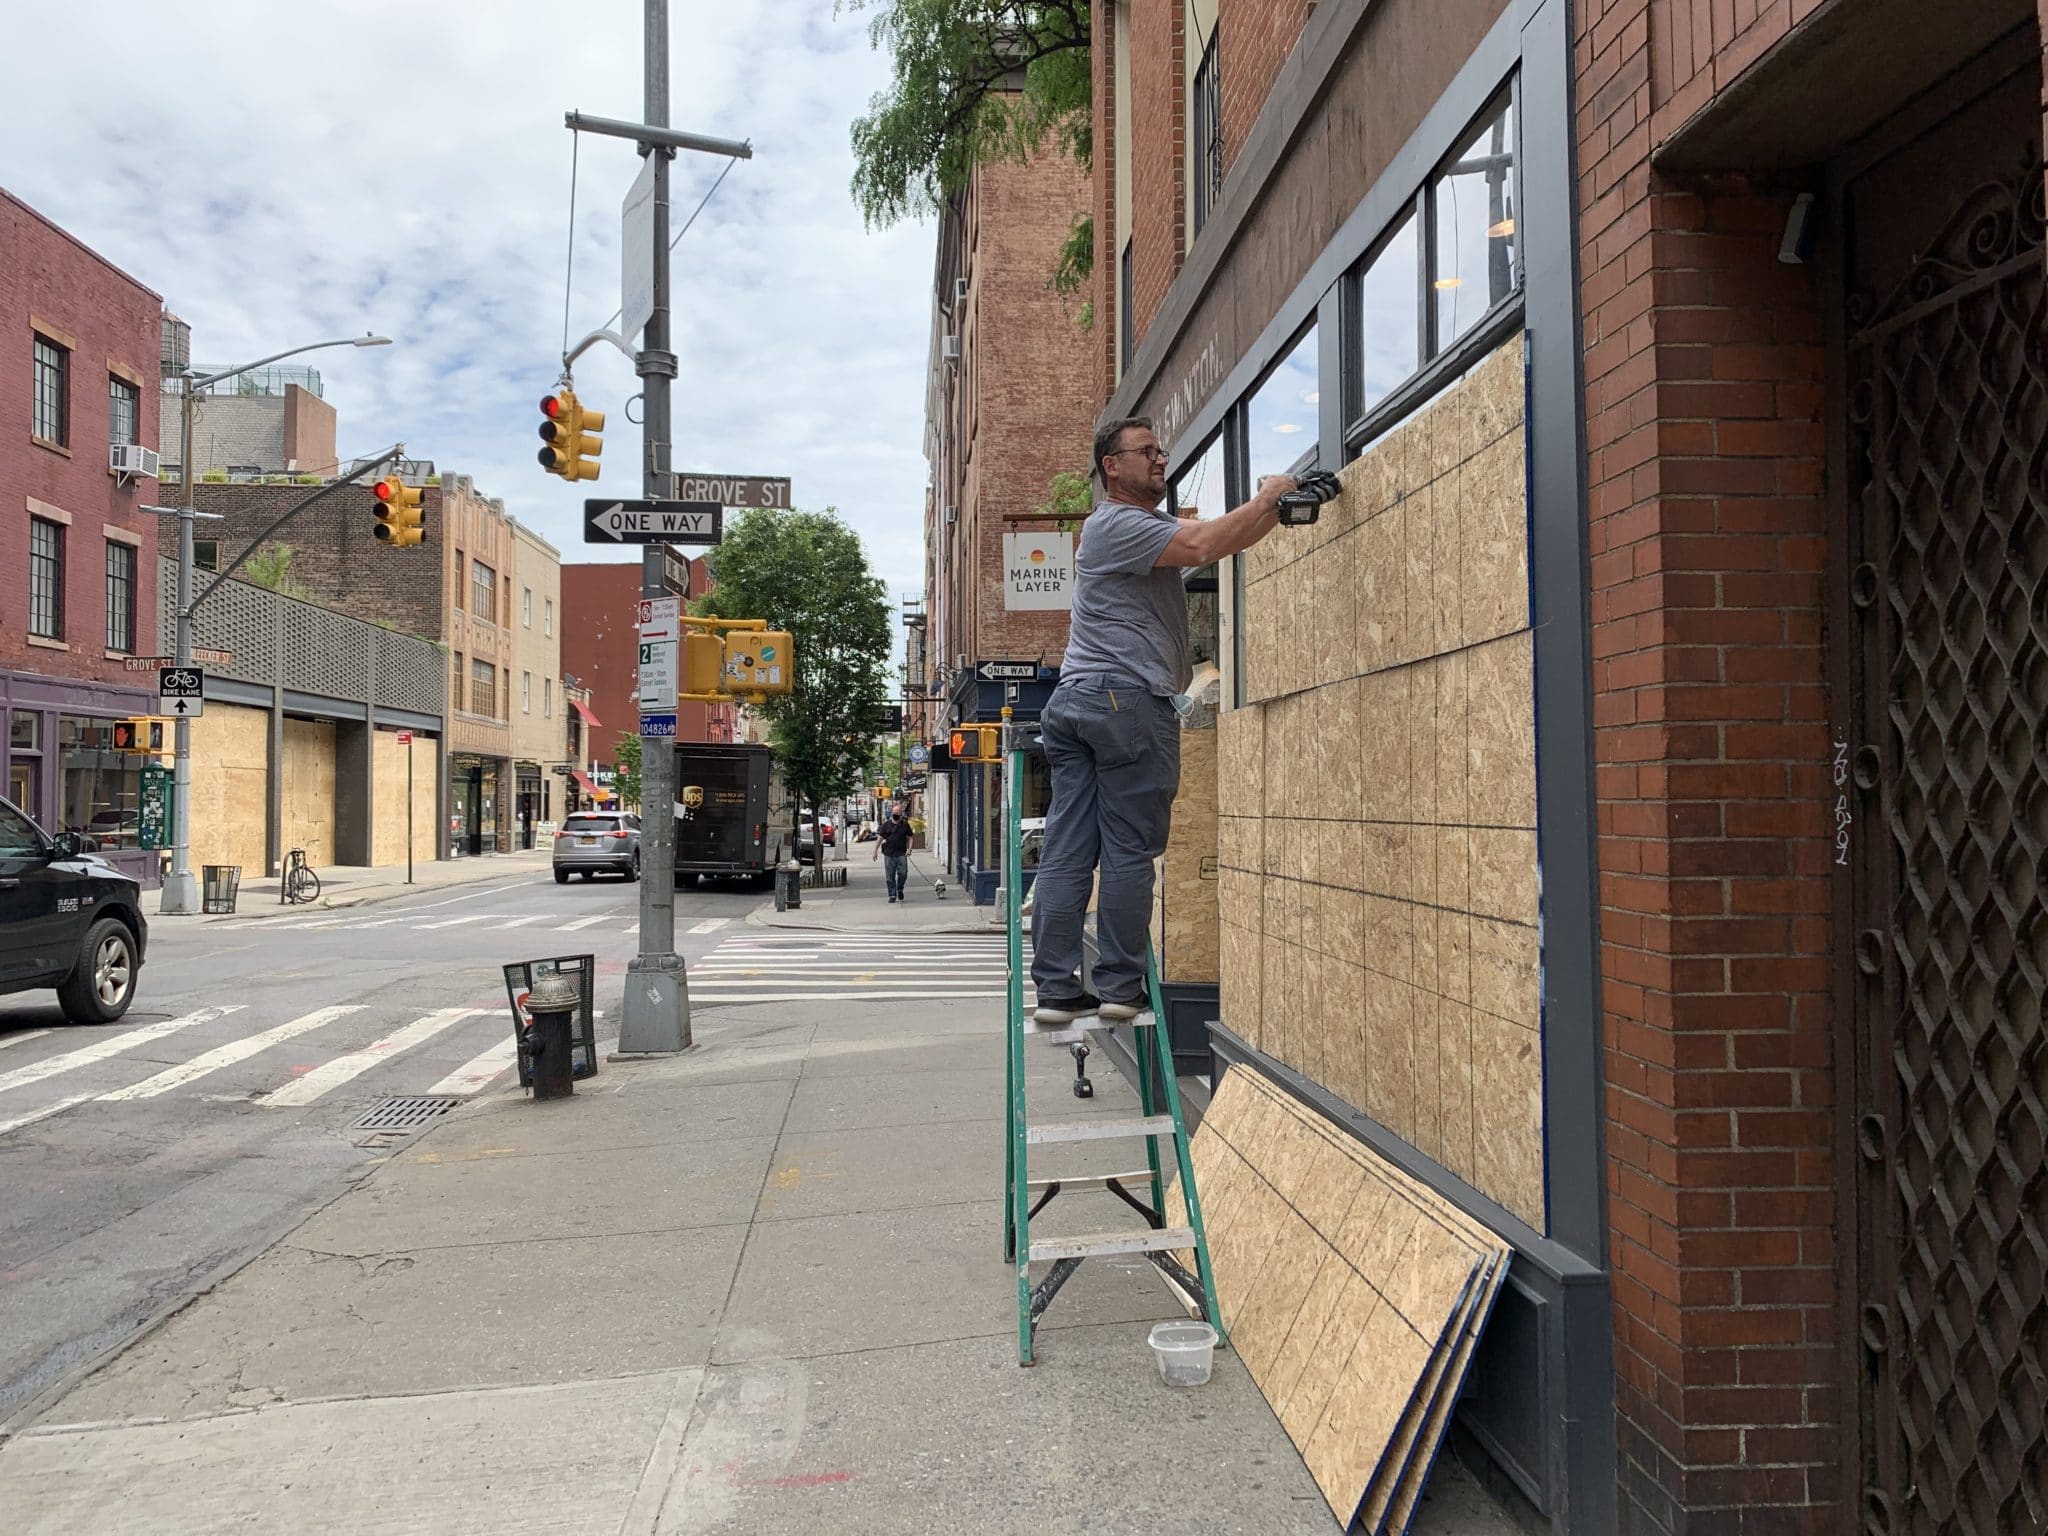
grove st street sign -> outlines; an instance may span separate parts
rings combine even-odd
[[[585,501],[586,525],[584,539],[585,543],[715,545],[722,541],[723,508],[716,502],[605,498]]]
[[[675,478],[675,494],[683,500],[708,502],[736,510],[759,508],[791,509],[791,480],[787,477],[763,477],[679,472]]]

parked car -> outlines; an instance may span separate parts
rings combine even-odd
[[[818,826],[825,846],[834,846],[836,842],[837,826],[835,819],[829,816],[825,816],[818,819]]]
[[[85,839],[75,832],[50,836],[13,803],[0,799],[0,993],[53,988],[66,1017],[82,1023],[106,1023],[122,1017],[132,1002],[147,944],[147,926],[141,910],[139,882],[84,850]]]
[[[614,812],[579,812],[570,814],[557,829],[553,842],[552,865],[556,883],[566,883],[572,872],[588,879],[601,872],[619,873],[629,881],[639,879],[641,860],[641,823],[637,816]]]
[[[133,809],[110,809],[95,814],[88,823],[84,833],[86,851],[108,848],[132,848],[138,845],[141,820],[140,811]]]

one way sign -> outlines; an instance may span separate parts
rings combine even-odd
[[[200,669],[171,666],[159,668],[159,685],[160,703],[158,713],[175,718],[196,718],[203,713],[204,672]]]
[[[596,499],[585,501],[585,543],[712,545],[721,544],[723,507],[714,502]]]

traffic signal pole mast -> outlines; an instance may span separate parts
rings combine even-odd
[[[653,157],[651,308],[635,363],[643,390],[644,497],[657,500],[673,499],[671,385],[679,370],[671,344],[671,295],[669,249],[669,163],[678,148],[751,159],[751,145],[670,130],[668,0],[645,0],[645,121],[638,125],[568,113],[567,124],[573,129],[632,140]],[[642,735],[642,814],[639,952],[628,967],[617,1051],[623,1056],[680,1052],[692,1042],[683,960],[675,952],[675,765],[672,739]],[[664,546],[650,545],[643,552],[643,597],[666,597]]]

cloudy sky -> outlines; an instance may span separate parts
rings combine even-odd
[[[305,342],[374,329],[397,346],[313,356],[339,417],[343,457],[401,440],[445,472],[466,472],[575,560],[596,556],[581,543],[581,488],[540,471],[537,400],[554,387],[561,357],[571,155],[565,109],[636,120],[643,109],[641,0],[318,0],[73,0],[34,8],[26,46],[0,50],[0,93],[36,151],[7,156],[4,185],[151,287],[192,326],[195,361],[229,364]],[[676,0],[671,9],[672,123],[753,144],[676,251],[676,467],[723,473],[792,475],[797,506],[837,506],[864,538],[874,566],[897,592],[921,586],[922,395],[933,246],[928,225],[868,234],[849,196],[848,126],[886,76],[860,13],[836,16],[830,0]],[[625,142],[585,137],[581,148],[569,328],[575,338],[605,323],[620,303],[619,207],[640,163]],[[601,491],[638,494],[639,435],[619,408],[638,385],[625,358],[603,346],[577,364],[578,394],[610,415]],[[681,154],[673,176],[678,226],[726,161]]]

